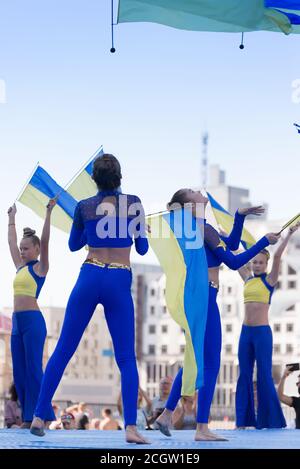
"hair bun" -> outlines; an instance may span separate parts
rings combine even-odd
[[[23,229],[23,237],[25,238],[34,236],[36,233],[36,231],[28,227],[27,227]]]

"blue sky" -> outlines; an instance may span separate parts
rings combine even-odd
[[[292,124],[300,120],[300,105],[292,102],[292,81],[300,78],[299,55],[300,37],[269,33],[245,34],[245,51],[239,50],[240,35],[180,31],[155,24],[125,24],[117,26],[115,33],[116,54],[110,54],[110,0],[69,1],[45,0],[1,2],[0,29],[0,78],[6,84],[6,104],[0,104],[0,148],[1,170],[0,250],[3,260],[0,267],[3,284],[0,295],[0,306],[11,303],[11,284],[13,273],[6,246],[6,212],[37,160],[61,183],[65,183],[100,144],[120,158],[123,168],[123,190],[141,195],[147,211],[163,208],[174,191],[181,187],[198,185],[200,174],[201,132],[209,130],[209,163],[218,163],[226,170],[228,183],[251,189],[253,202],[269,202],[270,218],[288,218],[299,210],[298,184],[300,165],[299,160],[300,138]],[[53,229],[52,244],[52,263],[47,292],[40,302],[63,304],[77,275],[79,265],[85,253],[74,255],[67,252],[65,235]],[[29,224],[40,229],[40,221],[25,207],[19,206],[18,220],[20,228]],[[67,258],[70,273],[62,289],[59,279]]]

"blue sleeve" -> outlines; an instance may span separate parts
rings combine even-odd
[[[245,217],[246,216],[240,214],[236,211],[232,230],[228,237],[222,236],[220,236],[220,237],[231,251],[233,251],[238,250],[241,239],[243,228]]]
[[[257,243],[250,248],[244,252],[236,255],[232,254],[231,251],[223,246],[218,245],[213,251],[217,258],[232,270],[237,270],[241,267],[247,263],[261,251],[269,245],[268,239],[264,235],[264,237],[260,239]]]
[[[69,238],[69,249],[73,252],[79,250],[87,244],[87,240],[86,233],[84,228],[84,224],[82,218],[80,207],[80,203],[78,203],[75,209],[74,217],[72,226]]]
[[[135,248],[138,254],[143,255],[145,255],[148,251],[149,247],[148,240],[146,235],[145,224],[146,224],[145,219],[144,209],[143,209],[141,201],[137,196],[135,202],[136,203],[140,204],[139,216],[142,216],[143,221],[137,225],[136,233],[134,235]]]

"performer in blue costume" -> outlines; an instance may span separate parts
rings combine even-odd
[[[238,255],[233,255],[230,249],[237,250],[240,241],[245,214],[260,214],[263,210],[260,206],[251,208],[239,210],[235,217],[234,230],[224,242],[216,230],[204,220],[204,240],[209,272],[209,302],[204,347],[204,386],[199,389],[198,396],[197,427],[195,441],[208,440],[225,440],[207,429],[210,409],[220,365],[221,343],[221,329],[220,316],[217,303],[217,296],[219,285],[219,270],[222,263],[234,270],[238,269],[270,244],[276,244],[278,236],[272,233],[267,234],[248,250]],[[181,396],[182,374],[182,368],[175,379],[165,410],[156,421],[162,433],[167,436],[171,436],[169,429],[173,412]],[[190,189],[182,189],[174,194],[167,208],[172,209],[173,204],[181,206],[192,204],[193,213],[197,218],[197,204],[207,205],[208,199],[201,194]],[[203,223],[203,219],[198,221]]]
[[[113,155],[106,154],[95,160],[93,168],[93,178],[97,184],[99,191],[97,195],[82,201],[77,205],[69,241],[70,251],[76,251],[87,245],[89,250],[80,272],[79,277],[69,299],[61,332],[56,348],[47,365],[31,429],[32,434],[43,436],[47,408],[69,361],[76,350],[82,336],[98,304],[102,304],[113,343],[116,361],[121,373],[121,386],[127,442],[138,443],[147,443],[144,437],[138,433],[136,428],[138,387],[138,374],[135,353],[135,331],[134,308],[131,292],[132,274],[130,264],[130,250],[134,240],[137,252],[143,256],[148,250],[148,241],[145,234],[145,223],[143,207],[139,198],[134,195],[124,195],[117,190],[121,181],[121,168],[119,162]]]
[[[244,290],[245,316],[240,336],[238,353],[240,374],[238,379],[236,393],[236,424],[238,428],[254,427],[258,429],[267,428],[284,428],[286,424],[273,381],[272,376],[272,331],[269,325],[268,314],[273,291],[278,280],[281,258],[284,251],[292,235],[299,228],[300,223],[289,229],[289,233],[275,252],[271,272],[267,273],[269,254],[267,250],[263,250],[252,260],[251,265],[242,267],[239,272],[245,283]],[[257,366],[257,397],[258,403],[257,416],[255,411],[253,385],[253,373],[255,361]]]
[[[35,231],[25,227],[23,237],[18,248],[15,219],[16,213],[16,205],[11,206],[8,212],[9,219],[8,226],[8,239],[11,256],[17,271],[13,285],[14,291],[14,312],[12,318],[11,350],[13,367],[13,377],[22,411],[23,428],[30,428],[41,385],[43,374],[42,364],[44,345],[47,333],[46,324],[37,302],[39,295],[44,283],[49,268],[48,251],[50,232],[50,223],[51,213],[56,201],[50,200],[46,210],[46,215],[41,240],[35,235]],[[50,401],[45,410],[45,420],[52,421],[55,417]]]

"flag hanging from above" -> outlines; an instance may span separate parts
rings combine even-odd
[[[240,32],[263,31],[284,32],[285,34],[300,33],[300,1],[262,0],[119,0],[118,23],[133,22],[152,22],[162,24],[180,29],[198,31],[225,32]]]

